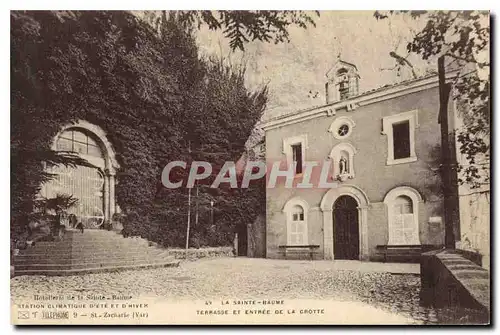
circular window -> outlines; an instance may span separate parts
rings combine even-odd
[[[342,116],[335,119],[330,126],[328,130],[335,138],[344,140],[345,139],[350,136],[352,132],[355,125],[354,121],[349,117],[345,116]]]
[[[348,125],[346,124],[344,124],[339,127],[337,132],[340,137],[344,137],[348,134],[350,129]]]

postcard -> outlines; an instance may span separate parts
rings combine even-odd
[[[18,325],[439,325],[461,324],[486,325],[490,324],[490,13],[486,11],[373,11],[216,11],[77,11],[11,11],[11,323]]]

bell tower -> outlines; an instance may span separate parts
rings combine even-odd
[[[353,64],[343,61],[339,57],[334,65],[326,74],[327,81],[325,85],[326,101],[327,104],[332,102],[344,100],[359,94],[359,81],[360,77],[358,73],[357,67]]]

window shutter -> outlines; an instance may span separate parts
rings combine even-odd
[[[403,215],[399,214],[395,214],[394,217],[392,231],[393,236],[392,243],[397,245],[402,244],[404,244],[404,235],[403,237],[404,231],[404,222]]]
[[[404,226],[405,233],[404,236],[404,240],[405,244],[416,244],[418,240],[418,231],[416,230],[416,226],[414,220],[414,215],[412,214],[403,214]]]
[[[402,214],[403,225],[404,225],[405,230],[413,230],[414,228],[414,218],[413,214]]]

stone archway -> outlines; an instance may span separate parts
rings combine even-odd
[[[58,176],[56,180],[48,183],[42,188],[42,196],[50,196],[60,193],[78,193],[79,203],[79,212],[88,212],[88,208],[94,208],[97,213],[96,216],[102,211],[102,222],[110,221],[114,213],[118,211],[115,196],[115,179],[116,171],[119,167],[112,145],[108,140],[105,133],[100,127],[85,121],[79,121],[63,126],[53,140],[51,148],[56,151],[73,151],[96,167],[94,168],[79,166],[75,169],[63,167],[56,167],[63,176]],[[89,187],[93,186],[95,189],[78,192],[78,188]],[[79,136],[85,139],[68,138],[68,134],[73,134],[70,136]],[[71,145],[71,148],[64,147],[64,145]],[[90,217],[94,214],[85,213]],[[95,191],[96,195],[91,194]],[[78,148],[74,147],[78,144]]]
[[[368,198],[362,190],[356,186],[347,184],[344,184],[338,187],[328,190],[323,197],[321,201],[320,207],[323,214],[324,251],[324,259],[335,259],[334,250],[334,245],[333,216],[333,207],[338,198],[345,195],[352,197],[357,203],[359,234],[359,260],[367,260],[369,256],[368,253],[368,240],[367,217],[367,211],[370,203]]]

